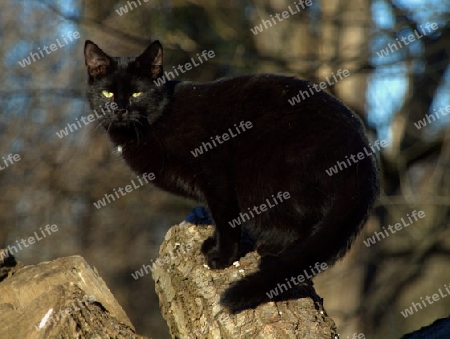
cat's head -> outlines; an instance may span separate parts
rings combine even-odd
[[[88,79],[88,96],[91,108],[96,111],[100,122],[113,139],[121,137],[125,138],[138,137],[139,132],[148,128],[158,119],[162,112],[159,105],[162,99],[162,91],[154,82],[159,78],[163,77],[163,49],[159,41],[154,41],[139,57],[110,57],[91,41],[87,39],[84,49],[85,63],[87,67]]]

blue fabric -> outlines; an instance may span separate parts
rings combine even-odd
[[[213,222],[206,208],[202,206],[196,206],[190,213],[185,220],[186,221],[196,225],[203,224],[209,225],[213,224]]]

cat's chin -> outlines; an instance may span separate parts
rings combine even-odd
[[[140,129],[136,125],[136,124],[130,121],[111,121],[109,122],[103,122],[102,125],[105,130],[113,140],[122,143],[123,140],[130,140],[137,139],[139,134],[141,133]]]
[[[134,129],[134,123],[131,121],[126,120],[124,121],[110,120],[108,121],[103,121],[102,124],[104,128],[108,130],[111,129]]]

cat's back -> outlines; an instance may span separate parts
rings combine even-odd
[[[293,105],[288,101],[302,91],[308,91],[312,83],[295,77],[272,74],[255,74],[221,79],[205,83],[185,82],[177,83],[167,114],[167,128],[178,130],[180,134],[195,135],[199,142],[209,140],[211,136],[222,134],[231,128],[233,133],[237,133],[236,128],[242,123],[251,124],[252,128],[229,141],[228,146],[240,150],[242,159],[249,158],[260,149],[271,149],[276,143],[286,150],[292,148],[294,153],[301,149],[313,147],[317,153],[323,154],[324,151],[338,147],[344,152],[358,152],[368,144],[363,123],[358,116],[332,95],[320,90]]]
[[[197,104],[206,104],[216,108],[229,110],[234,108],[239,110],[258,111],[272,111],[288,113],[295,112],[306,114],[326,112],[326,108],[340,112],[348,117],[353,117],[352,112],[341,102],[333,96],[327,93],[308,81],[291,76],[264,73],[260,74],[243,75],[229,78],[223,78],[213,81],[202,83],[186,82],[180,83],[177,91],[182,98],[187,97],[197,99]],[[191,103],[195,105],[196,101]]]
[[[191,90],[202,92],[218,99],[222,98],[227,99],[235,98],[236,99],[246,99],[246,101],[273,102],[280,102],[285,99],[287,105],[288,103],[289,94],[293,94],[301,89],[306,89],[310,82],[294,77],[275,74],[252,74],[233,77],[222,78],[217,80],[203,83],[185,83],[185,86]]]
[[[189,102],[189,116],[197,115],[200,111],[204,119],[211,120],[211,125],[215,124],[223,126],[232,125],[243,120],[250,121],[257,125],[262,123],[267,131],[268,126],[283,125],[290,126],[294,123],[308,130],[315,129],[312,125],[321,125],[323,129],[339,125],[344,130],[356,132],[363,139],[364,127],[359,117],[335,97],[315,87],[309,82],[296,77],[273,74],[253,74],[221,79],[205,83],[183,82],[179,83],[175,91],[178,111],[186,110],[186,102]]]

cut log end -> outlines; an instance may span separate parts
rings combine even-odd
[[[145,338],[135,334],[134,328],[127,316],[110,291],[101,277],[79,256],[68,257],[21,268],[12,255],[3,255],[0,265],[0,273],[3,280],[0,284],[0,338],[17,339],[74,338]],[[6,253],[4,249],[0,253]]]

